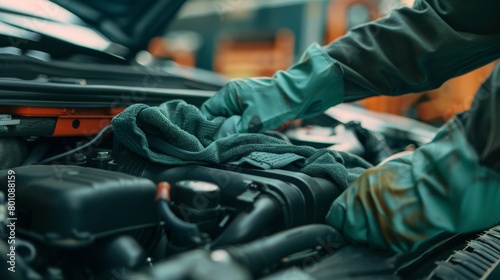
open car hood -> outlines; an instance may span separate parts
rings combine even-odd
[[[113,42],[124,46],[128,48],[133,52],[140,50],[145,49],[150,39],[157,35],[161,34],[168,22],[172,20],[186,0],[124,0],[120,1],[110,0],[50,0],[66,9],[97,30]]]
[[[38,42],[38,46],[34,49],[39,49],[41,44],[48,40],[58,40],[88,49],[107,53],[122,57],[131,57],[141,50],[146,49],[150,39],[161,34],[165,29],[167,25],[175,16],[186,0],[125,0],[121,1],[109,0],[98,1],[94,0],[53,0],[49,1],[41,0],[35,0],[16,2],[8,0],[0,0],[0,32],[3,36],[0,41],[4,40],[3,46],[21,46],[27,42]],[[55,44],[50,44],[51,49]],[[38,36],[43,36],[40,40]]]

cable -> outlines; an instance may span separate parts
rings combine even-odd
[[[48,158],[37,163],[38,164],[45,164],[53,161],[67,156],[84,149],[90,146],[99,140],[103,135],[105,133],[109,130],[112,129],[112,125],[107,125],[109,126],[104,127],[94,138],[87,143],[81,146],[74,149],[58,155]]]

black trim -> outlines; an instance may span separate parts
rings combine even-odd
[[[63,84],[45,83],[22,81],[11,81],[5,80],[0,82],[0,105],[33,106],[64,107],[85,107],[89,108],[116,107],[123,107],[138,103],[142,103],[150,105],[157,105],[169,100],[176,99],[182,99],[191,104],[199,106],[216,92],[211,91],[180,89],[151,88],[143,87],[109,86],[99,85],[83,85]]]
[[[497,226],[485,232],[475,240],[470,241],[466,247],[463,250],[457,251],[445,261],[437,263],[437,267],[432,271],[426,279],[499,279],[497,278],[492,278],[499,274],[500,252],[500,226]]]

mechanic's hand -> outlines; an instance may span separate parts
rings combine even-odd
[[[375,167],[366,170],[334,201],[326,218],[326,223],[338,230],[349,242],[367,244],[379,248],[392,250],[398,252],[410,252],[427,242],[433,242],[443,234],[454,234],[484,230],[497,225],[500,217],[500,173],[479,162],[479,156],[475,148],[470,144],[462,122],[463,115],[452,119],[443,126],[432,141],[418,148],[412,153],[406,153],[392,158]]]
[[[241,119],[237,125],[238,132],[257,132],[276,128],[289,120],[311,117],[320,113],[332,106],[343,101],[343,87],[342,74],[340,68],[334,60],[324,51],[322,47],[315,43],[308,48],[298,62],[285,71],[278,71],[273,78],[255,78],[232,80],[214,96],[202,105],[201,110],[205,116],[209,117],[240,115]]]

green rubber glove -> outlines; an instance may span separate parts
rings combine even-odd
[[[344,94],[343,87],[342,72],[337,62],[328,55],[321,46],[316,43],[308,47],[298,62],[285,71],[279,71],[271,78],[253,78],[233,80],[228,82],[223,89],[202,105],[201,110],[206,117],[211,118],[221,116],[227,117],[238,115],[242,118],[237,125],[238,132],[257,132],[276,128],[287,121],[300,118],[305,118],[320,114],[330,107],[342,102]]]
[[[346,239],[355,243],[368,244],[375,247],[401,252],[412,252],[423,243],[443,233],[453,234],[483,230],[496,225],[500,219],[500,173],[479,163],[478,154],[466,139],[465,130],[461,121],[456,117],[442,127],[433,141],[417,149],[414,153],[390,160],[383,164],[367,170],[340,196],[335,200],[326,218],[326,222],[341,232]]]

